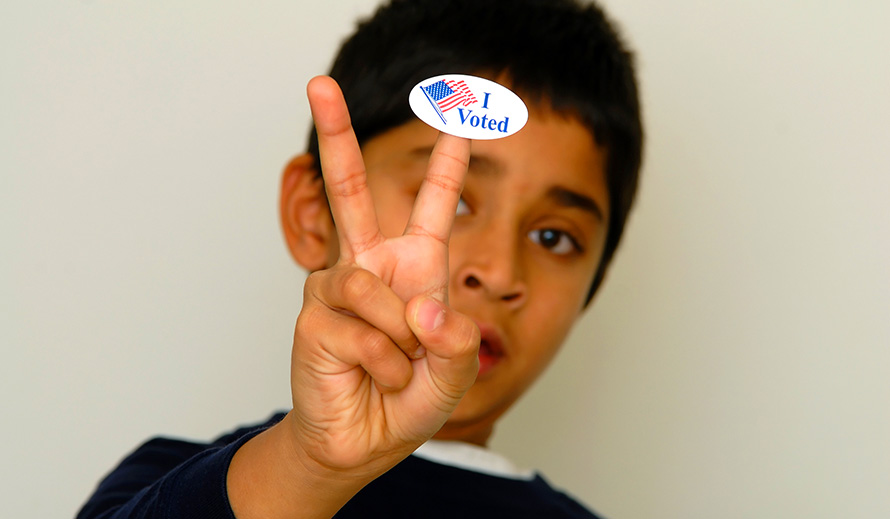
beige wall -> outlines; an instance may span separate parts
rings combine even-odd
[[[494,445],[525,464],[543,468],[551,481],[613,518],[884,517],[890,515],[886,486],[890,479],[890,209],[890,155],[887,151],[890,80],[887,2],[610,2],[638,55],[648,133],[643,189],[628,234],[606,286],[552,370],[502,425]],[[9,1],[0,8],[0,139],[4,150],[0,157],[0,339],[6,358],[1,364],[4,511],[11,517],[70,517],[103,472],[145,437],[159,433],[205,438],[288,405],[288,355],[303,275],[291,264],[280,241],[275,217],[278,170],[301,147],[309,119],[302,88],[311,76],[322,71],[356,15],[368,12],[375,1],[262,2],[247,9],[232,2]]]

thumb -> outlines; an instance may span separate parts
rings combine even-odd
[[[473,383],[478,373],[478,351],[480,343],[480,332],[473,320],[430,296],[418,296],[410,300],[406,308],[407,322],[421,344],[426,350],[431,371],[442,381],[462,392],[467,390]]]

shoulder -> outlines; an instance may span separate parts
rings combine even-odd
[[[554,511],[558,513],[557,517],[596,519],[602,519],[601,517],[564,492],[551,486],[542,475],[538,474],[535,479],[534,483],[539,489],[542,495],[548,496],[547,500],[552,504]]]
[[[203,442],[165,437],[156,437],[148,440],[125,457],[99,484],[94,493],[84,505],[78,517],[83,518],[96,517],[115,510],[122,515],[144,513],[148,510],[172,508],[178,503],[187,508],[192,501],[199,508],[212,502],[223,518],[229,512],[225,488],[225,480],[227,468],[235,450],[249,438],[282,419],[283,414],[278,414],[263,423],[249,426],[242,426],[210,442]],[[190,517],[187,512],[176,517]]]
[[[216,449],[228,446],[246,436],[251,436],[275,424],[284,417],[284,413],[277,413],[265,422],[251,425],[242,425],[231,431],[225,433],[211,441],[197,441],[174,437],[160,436],[154,437],[146,441],[123,459],[121,463],[122,467],[134,465],[142,466],[146,465],[158,467],[173,467],[194,456],[210,449]]]

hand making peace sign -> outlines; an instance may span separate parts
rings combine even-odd
[[[330,77],[313,78],[307,90],[319,140],[321,168],[339,239],[340,259],[334,267],[311,274],[305,286],[303,306],[295,332],[291,379],[294,408],[291,419],[301,449],[320,466],[335,470],[382,472],[401,460],[441,427],[475,379],[478,367],[479,331],[470,319],[446,306],[449,279],[448,242],[468,165],[470,141],[441,133],[432,153],[427,172],[402,236],[387,238],[380,232],[361,154],[341,91]]]
[[[308,94],[319,138],[320,157],[329,203],[338,234],[340,258],[333,267],[312,273],[305,283],[303,305],[295,330],[291,369],[291,383],[294,409],[281,422],[246,442],[232,458],[227,477],[228,498],[238,518],[283,517],[329,518],[363,486],[402,460],[440,429],[475,380],[478,369],[479,330],[471,319],[448,307],[448,240],[467,169],[470,143],[464,139],[442,134],[432,152],[427,173],[402,236],[387,239],[379,228],[361,154],[340,88],[330,77],[317,77],[309,83]]]

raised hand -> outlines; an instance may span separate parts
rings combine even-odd
[[[378,473],[388,469],[436,432],[443,424],[475,379],[477,370],[478,331],[471,320],[447,307],[448,267],[448,241],[469,159],[469,140],[441,134],[430,158],[428,171],[402,236],[388,238],[381,233],[367,182],[363,161],[340,89],[332,79],[320,76],[309,83],[308,94],[318,133],[321,163],[328,198],[339,237],[340,259],[334,267],[310,275],[304,293],[304,305],[296,327],[291,380],[294,400],[292,427],[302,450],[321,466],[329,469]]]
[[[363,160],[340,89],[331,78],[319,77],[309,83],[308,94],[319,138],[321,164],[330,205],[339,238],[340,260],[331,268],[311,274],[305,285],[303,306],[295,329],[291,376],[294,410],[281,422],[247,442],[236,453],[229,466],[227,488],[230,502],[238,519],[285,517],[321,518],[332,516],[356,491],[400,461],[439,430],[474,381],[478,370],[479,330],[470,319],[447,306],[448,240],[469,160],[469,141],[442,134],[431,155],[428,170],[402,236],[388,237],[381,233],[367,183]]]
[[[469,159],[469,141],[442,134],[431,155],[427,172],[402,236],[385,237],[379,228],[361,154],[341,92],[332,78],[320,77],[309,82],[308,94],[319,137],[321,166],[339,241],[339,260],[333,267],[309,275],[304,290],[303,306],[295,329],[291,376],[294,410],[280,423],[247,442],[236,453],[229,468],[227,486],[230,501],[238,519],[258,517],[331,517],[356,491],[400,461],[439,430],[474,381],[478,370],[479,331],[470,319],[447,306],[448,241]]]

